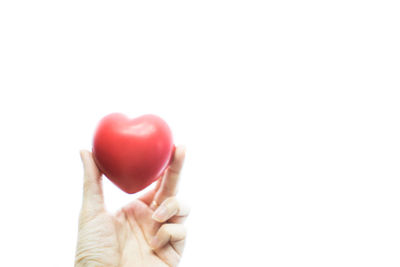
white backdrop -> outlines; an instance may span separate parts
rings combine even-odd
[[[168,122],[173,131],[175,143],[187,145],[187,154],[178,196],[193,208],[188,223],[188,240],[181,266],[308,266],[399,266],[400,262],[400,104],[400,68],[399,7],[395,1],[174,1],[33,1],[5,0],[0,2],[0,203],[1,207],[0,234],[1,266],[73,266],[78,216],[82,193],[82,168],[78,149],[90,149],[95,126],[104,115],[113,112],[123,112],[133,117],[148,113],[158,114]],[[113,211],[137,196],[124,194],[104,178],[106,205]]]

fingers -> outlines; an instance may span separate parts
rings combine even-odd
[[[154,188],[149,191],[148,191],[139,197],[137,198],[140,200],[146,204],[146,205],[150,206],[152,201],[153,201],[155,194],[159,189],[161,184],[162,178],[164,176],[165,172],[166,171],[164,171],[161,176],[155,183],[156,183]]]
[[[152,216],[153,219],[161,223],[163,223],[171,219],[177,218],[181,219],[172,221],[176,223],[180,223],[189,215],[190,209],[187,205],[182,204],[178,201],[176,197],[169,197],[156,209]]]
[[[186,152],[186,148],[183,146],[177,146],[170,164],[161,182],[159,190],[155,194],[153,202],[154,204],[151,205],[151,207],[154,211],[157,203],[162,203],[166,199],[171,196],[175,196],[177,192],[179,179],[181,171],[184,161]]]
[[[188,206],[180,204],[176,197],[181,170],[184,162],[186,151],[185,146],[177,146],[170,164],[158,185],[160,187],[155,192],[154,198],[151,200],[150,209],[155,211],[153,212],[152,219],[157,222],[160,226],[154,236],[150,241],[150,245],[157,255],[170,265],[175,267],[179,261],[184,248],[186,233],[186,228],[182,223],[189,214],[189,210]]]
[[[104,201],[103,196],[102,186],[101,179],[101,173],[97,167],[95,163],[93,158],[92,153],[86,150],[81,150],[80,153],[81,160],[83,164],[84,172],[83,198],[83,208],[85,209],[87,208],[94,212],[103,208]]]
[[[174,247],[170,246],[165,246],[161,248],[155,251],[154,251],[161,260],[169,266],[178,266],[178,265],[180,261],[182,252],[178,254],[178,253]]]
[[[156,235],[152,240],[150,244],[153,250],[156,250],[165,246],[165,245],[170,242],[172,246],[175,243],[182,241],[186,238],[186,229],[184,225],[182,224],[163,224],[158,231]]]

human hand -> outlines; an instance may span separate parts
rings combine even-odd
[[[177,201],[176,196],[178,183],[185,156],[185,149],[179,145],[175,150],[171,163],[161,176],[154,188],[119,210],[115,214],[111,214],[105,210],[102,186],[102,174],[94,162],[91,152],[85,150],[79,151],[84,169],[83,200],[79,218],[79,226],[75,262],[76,267],[88,266],[127,267],[176,267],[181,259],[185,243],[186,231],[183,223],[189,213],[189,209]]]

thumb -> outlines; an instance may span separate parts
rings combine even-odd
[[[102,174],[96,165],[91,152],[86,150],[80,150],[80,155],[83,166],[84,172],[83,195],[83,199],[82,208],[85,209],[89,208],[92,212],[96,212],[102,210],[104,206],[104,202],[102,186],[102,180],[101,178]]]

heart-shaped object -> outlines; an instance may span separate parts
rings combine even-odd
[[[94,160],[99,169],[103,174],[123,191],[130,194],[135,193],[143,189],[158,179],[163,172],[168,166],[174,153],[175,147],[173,143],[172,134],[170,129],[166,122],[156,115],[148,114],[132,119],[120,113],[113,113],[106,116],[99,122],[94,135],[92,152]]]

